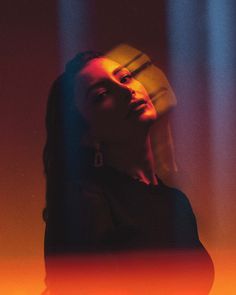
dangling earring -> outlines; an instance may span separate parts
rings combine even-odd
[[[97,167],[102,167],[103,165],[103,155],[100,149],[100,145],[101,144],[97,143],[95,145],[95,152],[94,163],[94,167],[99,168]]]

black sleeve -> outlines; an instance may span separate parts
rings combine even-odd
[[[179,248],[187,248],[191,249],[195,248],[199,248],[203,247],[199,239],[196,219],[194,214],[190,203],[188,199],[182,192],[178,190],[174,190],[175,192],[175,196],[176,196],[174,204],[174,218],[173,223],[174,221],[175,238],[177,245],[175,245]]]
[[[192,267],[196,273],[197,277],[193,280],[193,284],[198,287],[201,292],[196,292],[199,294],[208,294],[212,286],[214,279],[214,267],[213,262],[209,254],[201,242],[199,238],[196,219],[194,214],[190,203],[187,197],[181,192],[177,190],[176,209],[176,223],[178,235],[177,240],[178,244],[178,248],[183,250],[182,253],[185,253],[182,263],[187,266]]]
[[[112,226],[108,208],[104,198],[102,190],[98,187],[90,186],[84,186],[79,182],[71,182],[62,185],[60,191],[58,189],[53,202],[49,203],[47,210],[47,215],[45,235],[45,256],[50,255],[63,253],[66,254],[84,251],[93,251],[99,243],[99,240],[102,235],[108,228]]]

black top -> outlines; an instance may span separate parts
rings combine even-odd
[[[90,168],[80,174],[79,180],[60,183],[55,202],[48,206],[48,218],[46,223],[45,254],[81,252],[81,251],[92,252],[153,248],[190,249],[202,247],[198,237],[196,221],[190,204],[187,198],[181,191],[167,186],[158,179],[158,185],[146,184],[130,177],[110,167]]]
[[[142,269],[142,261],[138,267],[141,272],[142,281],[137,275],[137,280],[133,281],[133,273],[130,277],[129,287],[133,288],[134,294],[142,294],[137,292],[143,288],[143,293],[147,292],[146,281],[152,286],[148,294],[157,294],[155,290],[168,290],[172,287],[172,291],[167,294],[191,294],[193,289],[199,294],[208,294],[213,281],[214,271],[211,259],[199,240],[196,222],[191,206],[187,198],[181,191],[167,186],[158,179],[158,185],[148,185],[110,167],[95,168],[81,163],[79,174],[69,176],[71,180],[58,182],[48,199],[45,241],[46,271],[47,275],[46,282],[52,294],[68,294],[67,286],[73,286],[79,289],[74,294],[80,294],[81,287],[85,285],[85,289],[94,286],[95,290],[100,290],[100,278],[96,282],[97,272],[96,258],[94,264],[89,264],[89,275],[95,275],[88,285],[87,280],[78,282],[79,278],[84,277],[82,264],[84,263],[74,257],[88,257],[83,254],[99,254],[102,266],[106,262],[107,253],[112,253],[112,264],[122,267],[123,265],[119,258],[122,253],[138,253],[146,253],[157,253],[151,258],[150,269],[153,269],[154,280],[150,284],[150,279]],[[73,265],[73,274],[68,272],[71,268],[71,263],[67,268],[64,259],[62,264],[54,263],[54,257],[66,257],[72,257]],[[65,280],[58,279],[59,265],[64,278],[67,272],[67,281],[70,276],[75,280],[65,285]],[[163,249],[168,250],[167,256],[159,257],[159,253],[163,253]],[[114,278],[118,279],[126,268],[126,264],[118,276],[114,273]],[[176,256],[171,256],[171,253],[181,253]],[[174,250],[195,250],[193,251],[172,251]],[[102,294],[114,294],[109,291]],[[122,284],[127,281],[126,274],[125,278]],[[188,272],[188,281],[185,277]],[[85,294],[98,294],[93,292]],[[115,262],[118,256],[118,264]],[[109,266],[107,271],[110,275]],[[84,163],[88,163],[87,158]],[[165,283],[170,280],[170,284]]]

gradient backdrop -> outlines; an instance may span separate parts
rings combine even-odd
[[[0,294],[38,294],[44,289],[44,275],[43,244],[44,226],[41,216],[44,200],[45,187],[41,156],[45,137],[44,120],[47,95],[51,83],[62,70],[64,63],[78,51],[89,49],[104,51],[109,50],[120,42],[125,42],[147,53],[167,74],[176,93],[178,104],[172,115],[174,137],[179,168],[178,185],[189,197],[196,215],[201,239],[211,255],[215,265],[216,276],[211,295],[236,294],[236,284],[234,280],[236,273],[236,220],[235,216],[236,206],[235,196],[236,180],[236,131],[236,85],[235,81],[236,67],[236,3],[232,0],[210,0],[206,1],[188,0],[131,1],[59,0],[38,1],[20,0],[0,3],[1,24],[0,31],[1,36],[0,57],[1,61],[0,92],[1,171],[0,186],[1,205],[0,224]]]

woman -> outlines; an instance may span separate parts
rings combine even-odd
[[[147,92],[142,84],[132,76],[130,72],[119,64],[107,58],[92,52],[86,52],[78,55],[67,65],[65,73],[57,79],[53,86],[48,105],[47,116],[47,140],[44,152],[44,159],[47,182],[47,208],[44,216],[46,220],[45,251],[48,281],[53,281],[50,261],[50,257],[75,254],[114,253],[131,253],[135,251],[179,250],[194,250],[198,252],[208,280],[204,283],[204,294],[209,291],[212,281],[213,268],[211,260],[202,245],[198,237],[196,221],[188,200],[182,192],[164,185],[156,175],[150,139],[150,129],[157,118],[157,113]]]

